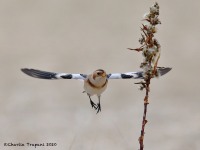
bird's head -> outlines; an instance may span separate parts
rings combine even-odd
[[[100,69],[99,69],[93,72],[93,79],[95,80],[97,78],[106,78],[106,72],[104,70]]]

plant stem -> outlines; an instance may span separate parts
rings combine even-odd
[[[143,150],[144,148],[144,138],[145,130],[145,126],[147,122],[146,115],[147,117],[147,107],[149,103],[148,100],[149,92],[150,78],[151,80],[150,76],[146,81],[146,89],[145,87],[146,91],[146,94],[144,100],[144,109],[143,116],[142,125],[141,134],[139,138],[140,150]]]
[[[150,82],[152,78],[159,76],[157,69],[158,61],[160,57],[160,51],[161,47],[158,41],[155,37],[154,35],[157,31],[156,25],[161,24],[161,22],[158,17],[159,15],[159,6],[157,2],[155,2],[153,6],[150,7],[150,11],[144,15],[144,21],[147,23],[143,24],[142,25],[141,30],[142,32],[141,37],[139,40],[140,45],[141,43],[141,47],[135,49],[129,48],[129,50],[134,50],[138,52],[142,52],[143,56],[143,61],[140,66],[143,70],[143,77],[145,82],[142,81],[135,84],[141,84],[140,90],[143,90],[145,87],[146,93],[144,99],[144,109],[143,113],[142,126],[141,133],[139,138],[140,150],[144,150],[144,143],[145,127],[147,123],[147,118],[146,120],[147,114],[147,109],[149,102],[148,97],[149,99],[150,86]]]

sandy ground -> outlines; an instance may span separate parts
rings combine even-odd
[[[123,1],[109,0],[37,0],[0,0],[0,71],[1,75],[0,84],[0,150],[31,150],[36,148],[29,146],[25,143],[54,143],[58,145],[53,147],[41,146],[35,149],[40,150],[123,150],[135,150],[139,148],[138,139],[140,132],[143,109],[143,102],[144,92],[138,91],[138,86],[134,84],[135,80],[113,80],[109,82],[109,87],[102,97],[102,112],[97,115],[91,107],[87,96],[83,92],[82,83],[75,80],[48,81],[31,78],[21,73],[20,68],[26,67],[58,72],[81,73],[89,73],[98,68],[102,68],[109,72],[126,72],[139,70],[139,65],[142,59],[141,54],[127,50],[128,46],[134,48],[139,46],[138,40],[140,33],[141,20],[143,15],[154,2],[150,0],[127,0]],[[172,71],[161,78],[153,80],[151,85],[150,102],[148,113],[148,123],[146,128],[145,145],[145,150],[200,150],[200,100],[198,96],[200,87],[199,76],[200,54],[199,50],[200,30],[200,0],[187,1],[179,0],[169,1],[159,0],[162,24],[159,28],[157,37],[162,46],[162,53],[159,65],[173,67]],[[4,143],[24,143],[26,146],[15,147],[4,146]]]

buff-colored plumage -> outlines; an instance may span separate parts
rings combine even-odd
[[[84,82],[84,88],[85,92],[89,94],[91,96],[95,95],[100,96],[101,96],[102,93],[106,90],[107,86],[107,77],[105,71],[101,70],[99,70],[101,71],[97,70],[93,72],[93,74],[88,75],[87,79]]]
[[[101,94],[106,90],[108,81],[107,79],[107,75],[105,71],[101,69],[99,69],[95,71],[92,74],[88,75],[88,76],[86,80],[84,80],[84,89],[88,96],[89,96],[91,105],[97,110],[97,114],[100,110],[101,112],[100,98]],[[97,95],[98,97],[99,102],[100,103],[96,104],[91,100],[90,96],[94,96],[92,95]]]

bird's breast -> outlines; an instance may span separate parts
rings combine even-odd
[[[92,96],[93,95],[100,95],[106,90],[108,81],[107,78],[105,82],[104,80],[104,83],[100,85],[95,83],[96,82],[91,82],[88,78],[86,81],[85,79],[84,86],[84,90],[89,94]]]

